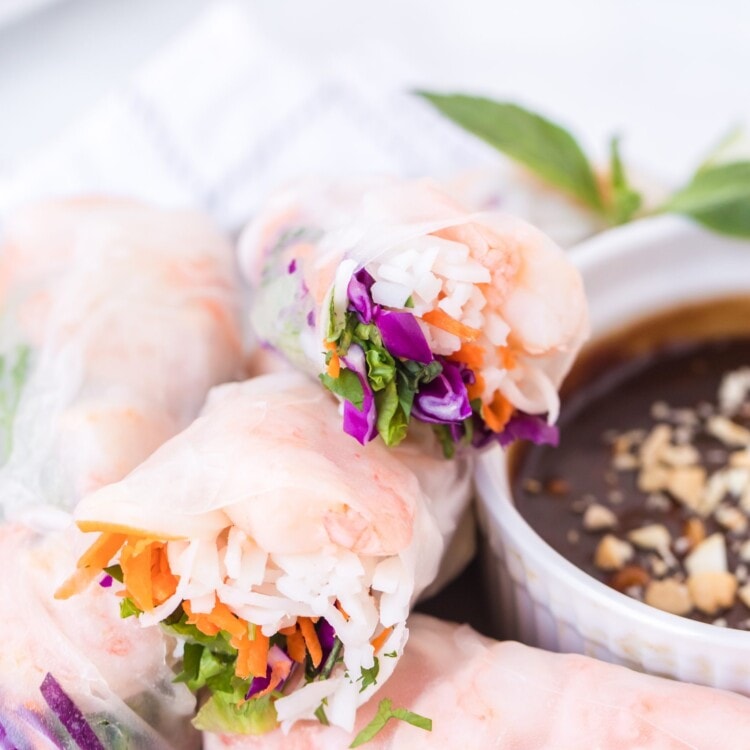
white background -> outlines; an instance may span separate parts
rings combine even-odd
[[[614,131],[626,135],[625,150],[631,160],[669,179],[678,179],[734,123],[750,120],[750,1],[736,0],[488,0],[247,0],[247,5],[263,34],[304,60],[319,63],[373,40],[390,45],[411,64],[419,79],[404,83],[447,89],[479,91],[528,103],[573,126],[590,149],[602,152],[606,137]],[[64,127],[72,123],[110,89],[118,85],[209,4],[209,0],[46,0],[38,10],[0,26],[0,167],[19,166]],[[35,0],[0,0],[0,21],[23,3]]]

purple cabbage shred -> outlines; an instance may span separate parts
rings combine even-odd
[[[77,744],[81,750],[105,750],[81,711],[51,673],[47,673],[40,687],[40,691],[50,709],[58,718],[70,736]]]

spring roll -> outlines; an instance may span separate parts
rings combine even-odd
[[[74,512],[80,529],[101,534],[57,595],[70,596],[111,564],[122,584],[123,607],[147,627],[157,624],[185,640],[181,679],[194,689],[206,687],[211,696],[196,718],[197,727],[256,733],[314,718],[352,730],[356,709],[384,684],[400,659],[407,636],[406,619],[412,601],[435,577],[443,547],[440,531],[415,475],[382,445],[360,446],[339,431],[336,401],[301,374],[289,373],[214,388],[198,421],[164,445],[122,481],[104,487],[84,498]]]
[[[196,700],[185,685],[174,684],[171,652],[175,646],[157,630],[145,631],[132,620],[121,619],[119,603],[106,587],[92,586],[77,600],[60,601],[53,598],[54,590],[64,579],[86,540],[76,529],[41,536],[20,525],[0,526],[0,564],[5,573],[0,579],[0,629],[3,638],[0,653],[0,747],[33,750],[44,748],[82,748],[86,750],[168,750],[175,747],[188,749],[200,747],[200,737],[190,724]]]
[[[20,342],[28,356],[25,379],[10,433],[13,448],[0,480],[3,508],[13,517],[43,503],[69,508],[85,493],[120,478],[196,416],[211,386],[238,376],[242,363],[238,281],[234,275],[232,248],[204,216],[184,211],[164,211],[126,200],[105,198],[64,201],[38,205],[20,213],[5,229],[0,261],[0,282],[5,340]]]
[[[373,700],[359,710],[353,733],[302,721],[287,734],[277,730],[264,737],[205,734],[204,750],[341,750],[361,744],[372,750],[436,748],[471,748],[475,750],[581,750],[588,747],[615,750],[713,750],[723,747],[750,747],[750,700],[735,694],[649,676],[583,656],[554,654],[512,642],[498,642],[482,636],[470,628],[415,614],[409,620],[410,639],[404,654],[388,684],[388,699]]]
[[[432,425],[448,456],[461,444],[481,446],[494,439],[504,444],[518,438],[555,443],[558,434],[553,426],[559,411],[558,387],[589,330],[581,276],[551,240],[524,221],[498,212],[471,213],[430,182],[383,182],[348,185],[303,185],[281,194],[245,232],[240,245],[240,268],[254,289],[250,318],[261,341],[281,351],[294,366],[315,376],[344,401],[343,430],[364,444],[379,435],[388,446],[402,442],[413,420]]]

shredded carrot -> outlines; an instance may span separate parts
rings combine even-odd
[[[386,628],[379,634],[371,640],[371,644],[376,654],[382,647],[392,632],[393,630],[393,626]]]
[[[327,374],[334,379],[339,377],[341,368],[340,359],[336,351],[337,343],[332,341],[324,340],[323,343],[326,350],[332,353],[327,366]]]
[[[104,569],[126,541],[126,536],[123,534],[104,532],[98,538],[79,559],[77,565],[78,569],[85,568],[93,568],[99,571]]]
[[[499,347],[497,351],[503,368],[507,370],[512,370],[517,364],[515,356],[510,348],[506,346],[504,347]]]
[[[284,628],[279,629],[279,634],[286,636],[290,636],[297,632],[297,627],[295,623],[294,625]]]
[[[318,667],[322,660],[322,649],[316,632],[312,620],[306,617],[299,617],[298,624],[314,667]]]
[[[295,626],[292,633],[287,635],[287,653],[295,662],[304,663],[306,652],[305,640],[298,628]]]
[[[342,615],[347,623],[350,619],[350,617],[344,608],[341,604],[339,600],[335,600],[335,606]]]
[[[475,382],[467,385],[467,393],[470,401],[482,397],[485,387],[485,381],[481,374],[475,372]]]
[[[481,334],[480,330],[465,325],[456,320],[439,308],[437,308],[422,315],[422,319],[427,323],[447,332],[453,334],[466,341],[472,342],[477,340]]]
[[[220,629],[225,631],[238,638],[248,635],[248,624],[243,620],[234,615],[224,603],[217,601],[212,611],[208,616],[209,621]]]
[[[288,661],[283,660],[275,662],[271,668],[271,673],[269,683],[267,687],[253,696],[253,698],[259,698],[274,691],[288,676],[291,670],[291,666]]]
[[[83,568],[77,570],[62,583],[54,593],[54,599],[64,600],[81,593],[95,580],[100,571],[93,568]]]
[[[236,675],[242,679],[246,679],[252,676],[265,676],[267,669],[269,638],[258,628],[254,639],[250,639],[246,631],[242,637],[233,637],[230,642],[238,651],[238,655],[235,670]]]
[[[464,342],[459,350],[448,356],[449,360],[458,362],[466,365],[476,373],[483,365],[485,353],[483,348],[476,344]]]
[[[491,403],[482,405],[482,416],[485,422],[490,429],[495,432],[501,432],[509,420],[512,415],[514,407],[500,392],[496,392]]]
[[[123,574],[123,582],[129,596],[142,611],[151,611],[154,607],[152,579],[152,545],[146,545],[142,550],[140,544],[134,544],[126,543],[122,549],[120,556],[120,564]]]

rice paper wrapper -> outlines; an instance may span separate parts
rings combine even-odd
[[[465,625],[458,625],[415,614],[409,620],[410,638],[404,656],[378,699],[388,696],[393,705],[432,719],[432,728],[429,732],[393,718],[365,747],[374,750],[404,748],[545,748],[563,750],[600,747],[609,750],[684,750],[688,748],[707,750],[728,746],[744,747],[750,743],[750,700],[735,694],[649,676],[583,656],[554,654],[512,642],[498,642],[480,635]],[[359,710],[354,733],[306,722],[297,724],[288,734],[278,731],[262,737],[205,734],[205,750],[227,749],[342,750],[375,718],[380,702],[375,698]]]
[[[92,198],[40,204],[19,213],[5,228],[0,256],[0,286],[3,302],[2,332],[3,376],[14,373],[8,353],[21,346],[28,359],[24,374],[15,378],[16,403],[1,416],[6,432],[6,465],[0,474],[1,506],[9,518],[31,513],[42,504],[69,510],[83,494],[121,477],[196,416],[210,387],[238,375],[243,366],[238,283],[234,275],[231,246],[205,217],[195,213],[163,211],[123,199]],[[38,517],[49,520],[52,516],[45,510]]]
[[[72,528],[43,537],[17,524],[0,526],[0,559],[5,574],[0,579],[0,625],[3,647],[0,651],[0,725],[5,735],[0,745],[25,750],[41,748],[79,748],[39,691],[46,676],[50,673],[79,709],[106,750],[167,750],[171,748],[199,748],[201,739],[190,724],[196,701],[184,685],[172,683],[175,640],[164,637],[158,629],[143,631],[133,619],[121,619],[117,598],[107,589],[94,585],[77,600],[60,601],[54,598],[55,589],[75,566],[77,552],[84,548],[83,534]]]

